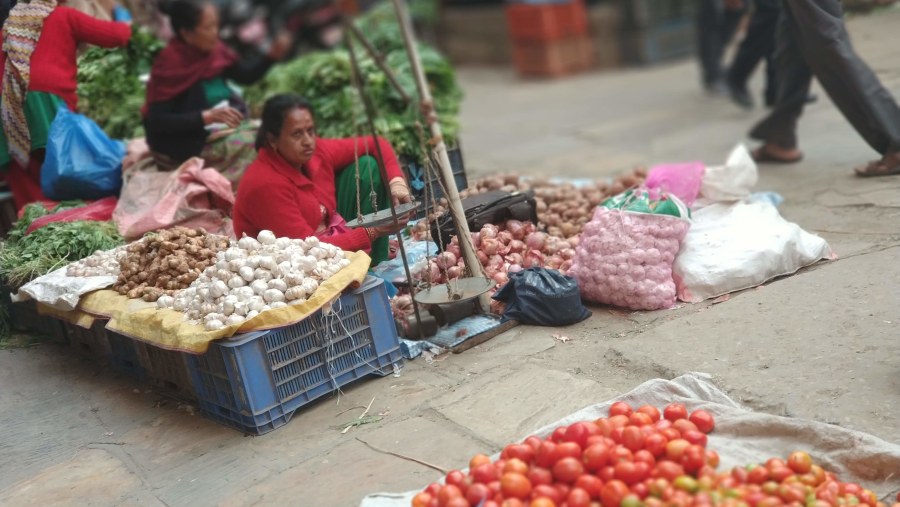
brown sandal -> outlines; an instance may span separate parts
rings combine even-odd
[[[863,178],[896,175],[900,174],[900,157],[895,156],[892,163],[887,161],[887,157],[881,160],[873,161],[862,167],[858,167],[854,169],[855,175]]]
[[[765,145],[764,145],[757,148],[751,152],[751,156],[755,162],[760,163],[785,164],[793,164],[802,161],[803,157],[802,153],[796,157],[792,158],[783,158],[772,155],[769,151],[765,149]]]

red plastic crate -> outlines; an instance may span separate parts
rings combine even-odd
[[[513,47],[513,57],[516,68],[521,75],[527,77],[557,77],[584,71],[590,68],[594,62],[593,48],[590,38],[586,36],[577,36],[547,43],[527,42],[515,43]]]
[[[549,42],[587,34],[588,21],[587,13],[583,0],[573,0],[565,3],[530,4],[518,3],[506,4],[506,15],[511,39],[514,43],[523,42]]]

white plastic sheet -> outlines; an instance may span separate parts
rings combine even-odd
[[[70,277],[66,275],[68,267],[66,266],[34,280],[25,285],[20,289],[19,293],[25,293],[33,299],[61,311],[71,311],[77,308],[80,298],[85,294],[112,286],[117,281],[117,276]]]
[[[721,462],[719,470],[728,470],[733,467],[762,462],[771,457],[785,457],[794,450],[805,450],[813,456],[815,462],[836,473],[841,480],[857,482],[870,489],[890,505],[889,499],[900,489],[900,445],[892,444],[871,435],[819,422],[781,417],[751,411],[743,407],[714,385],[708,375],[700,373],[690,373],[669,381],[660,379],[648,381],[622,397],[585,408],[536,432],[538,436],[547,437],[555,427],[583,420],[592,420],[608,415],[609,406],[615,401],[624,401],[636,406],[649,404],[660,407],[672,402],[683,402],[691,411],[702,408],[713,414],[716,420],[716,429],[710,436],[708,446],[720,454]],[[380,493],[366,496],[359,507],[408,507],[417,491],[404,493]]]
[[[833,253],[825,240],[782,218],[775,206],[766,202],[738,202],[733,204],[723,203],[710,205],[695,212],[691,229],[687,233],[673,267],[673,277],[676,283],[678,300],[695,303],[725,294],[757,286],[777,277],[791,274],[822,259],[833,258]]]
[[[700,191],[700,198],[697,208],[704,203],[737,201],[749,197],[753,188],[758,182],[758,171],[757,166],[746,146],[742,144],[734,148],[723,166],[707,167],[702,180]]]

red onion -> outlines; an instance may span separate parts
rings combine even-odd
[[[446,248],[446,252],[452,253],[457,259],[461,258],[461,247],[457,244],[452,244]]]
[[[514,264],[522,264],[524,260],[523,254],[516,252],[511,252],[504,257],[509,263]]]
[[[487,265],[489,259],[488,254],[481,250],[477,250],[476,254],[482,266],[483,266]]]
[[[567,248],[560,251],[559,254],[564,260],[569,260],[574,259],[574,258],[576,254],[575,250],[572,248]]]
[[[543,249],[547,240],[547,236],[546,233],[540,232],[534,232],[526,236],[525,243],[528,249],[532,249],[541,250]]]
[[[495,271],[499,270],[503,265],[504,261],[502,257],[498,255],[493,255],[490,259],[488,263],[488,269]]]
[[[501,231],[500,233],[499,231],[497,238],[503,245],[507,245],[511,242],[513,238],[512,234],[508,231]]]
[[[497,238],[499,233],[499,229],[496,225],[488,224],[481,229],[480,234],[482,240],[489,238]]]
[[[482,241],[482,251],[486,253],[489,257],[490,256],[496,255],[499,250],[501,245],[498,239],[491,238],[487,238]]]
[[[518,220],[508,220],[506,223],[506,230],[511,234],[513,238],[521,240],[525,238],[525,232],[524,227],[522,222]]]
[[[435,261],[438,267],[442,269],[446,269],[457,264],[457,257],[452,252],[446,251],[441,253],[436,256]]]
[[[441,272],[439,267],[436,263],[432,261],[429,265],[429,273],[430,277],[429,281],[432,283],[439,283],[441,276]]]
[[[524,221],[523,224],[524,235],[527,237],[529,235],[533,233],[537,230],[537,228],[535,224],[529,221]]]
[[[529,250],[526,254],[522,265],[526,268],[537,267],[542,267],[544,263],[544,258],[540,251],[536,250]]]
[[[474,232],[476,233],[471,233],[471,236],[473,244],[476,248],[480,247],[481,243],[481,234],[478,232]]]
[[[510,274],[516,273],[522,271],[523,267],[519,264],[510,264],[510,265],[507,272]]]
[[[574,262],[573,260],[567,260],[562,263],[562,264],[559,269],[563,274],[567,273],[572,266]]]
[[[509,252],[512,253],[524,252],[526,249],[526,245],[523,241],[514,239],[509,244]]]
[[[561,257],[557,255],[553,255],[545,259],[545,264],[547,268],[554,269],[558,269],[562,265],[563,261]]]
[[[570,244],[572,248],[577,248],[578,245],[580,241],[580,235],[576,235],[576,236],[571,237],[568,239],[568,243]]]
[[[544,248],[544,252],[550,255],[554,255],[562,248],[560,239],[554,236],[549,236],[546,241]]]
[[[506,284],[508,281],[508,276],[507,274],[502,272],[498,272],[492,276],[492,278],[497,284],[502,285]]]
[[[459,278],[462,272],[462,268],[459,266],[451,266],[447,271],[447,278],[453,280],[451,279],[455,279]]]

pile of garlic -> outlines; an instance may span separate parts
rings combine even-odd
[[[125,257],[126,253],[125,246],[105,251],[97,251],[92,255],[71,264],[67,268],[66,276],[73,277],[112,276],[118,276],[120,272],[120,261]]]
[[[184,313],[187,320],[202,322],[208,331],[242,323],[267,310],[305,302],[318,288],[319,284],[350,264],[341,249],[312,237],[302,240],[276,237],[271,231],[261,231],[256,239],[246,236],[236,242],[232,241],[228,249],[217,254],[217,262],[206,269],[188,288],[178,292],[175,296],[161,296],[157,302],[158,308],[170,308]]]

